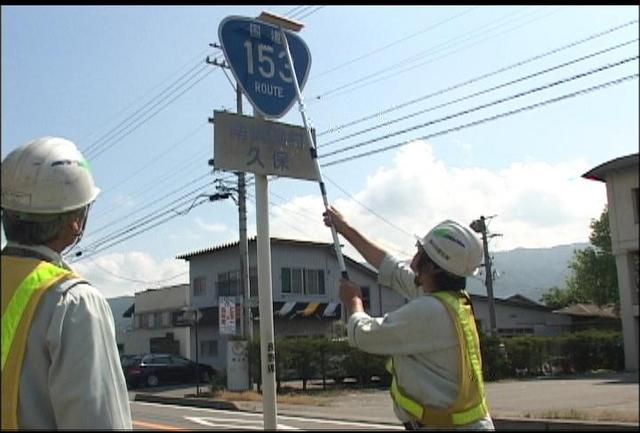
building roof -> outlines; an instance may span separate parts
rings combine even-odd
[[[580,304],[571,305],[561,309],[553,311],[554,313],[571,315],[571,316],[594,317],[609,318],[616,319],[620,317],[618,312],[616,310],[614,305],[608,305],[600,307],[598,305],[592,304],[578,303]]]
[[[582,175],[583,178],[605,182],[606,180],[606,175],[613,171],[615,171],[632,167],[638,167],[639,163],[639,153],[635,153],[617,158],[601,164],[593,168]]]
[[[335,255],[335,250],[332,243],[287,239],[271,237],[271,244],[303,246],[325,248],[330,248],[331,253]],[[238,247],[239,241],[228,243],[210,247],[183,254],[176,256],[176,259],[181,259],[188,260],[196,256],[208,254],[226,249]],[[373,275],[377,275],[377,272],[371,268],[368,264],[361,263],[343,254],[344,260],[352,266],[359,268],[363,272]],[[249,244],[256,242],[256,237],[253,237],[247,240]]]
[[[526,308],[530,308],[550,311],[551,309],[546,306],[519,294],[516,294],[506,298],[498,298],[494,297],[494,302],[499,304],[517,306]],[[469,293],[472,300],[476,300],[487,301],[489,296],[484,295],[474,294]]]

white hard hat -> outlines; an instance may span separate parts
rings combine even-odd
[[[475,271],[481,263],[483,256],[482,246],[476,235],[470,230],[454,221],[447,220],[438,224],[432,229],[422,238],[418,240],[431,260],[432,260],[440,267],[446,271],[457,276],[464,277],[473,275]]]
[[[13,150],[4,160],[1,167],[1,207],[5,209],[19,212],[41,214],[62,213],[83,207],[95,200],[100,191],[95,185],[88,163],[73,142],[63,138],[53,137],[43,137],[29,142]]]

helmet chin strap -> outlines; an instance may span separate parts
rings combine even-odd
[[[77,231],[76,236],[73,242],[62,251],[61,255],[66,256],[81,240],[83,236],[85,230],[88,217],[89,210],[92,204],[91,203],[85,206],[83,215],[81,228]]]

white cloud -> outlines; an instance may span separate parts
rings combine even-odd
[[[136,201],[131,196],[122,194],[118,194],[113,200],[113,204],[115,207],[122,208],[129,208],[133,207],[136,203]]]
[[[400,255],[413,255],[415,239],[412,235],[422,235],[441,220],[452,219],[466,225],[481,216],[498,215],[491,221],[490,230],[504,235],[493,245],[495,249],[507,250],[519,247],[533,248],[588,241],[590,220],[599,216],[606,203],[606,192],[604,184],[583,179],[579,176],[591,168],[584,160],[576,160],[553,164],[527,159],[523,162],[514,162],[505,169],[494,171],[479,167],[449,167],[435,155],[431,145],[423,141],[416,141],[399,150],[389,165],[378,169],[376,173],[368,178],[364,189],[357,192],[351,191],[353,198],[338,199],[333,203],[353,225],[371,238]],[[322,223],[321,215],[323,208],[321,197],[298,197],[274,210],[271,224],[272,232],[284,237],[303,238],[302,230],[309,239],[331,242],[330,232]],[[347,246],[345,253],[359,259],[353,249]],[[387,224],[373,212],[394,224]]]
[[[217,233],[225,232],[229,229],[227,225],[219,223],[215,223],[211,224],[206,223],[199,218],[195,218],[196,223],[199,228],[205,231]]]
[[[188,263],[182,260],[170,259],[159,261],[144,252],[133,252],[108,254],[71,264],[74,270],[90,282],[108,298],[128,295],[132,295],[136,292],[153,288],[189,282]]]

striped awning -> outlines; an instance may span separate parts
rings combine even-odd
[[[273,302],[273,314],[274,318],[279,319],[309,318],[322,319],[338,319],[341,315],[341,304],[338,302],[305,302],[290,301],[286,302]],[[254,319],[259,318],[259,310],[257,306],[252,309],[252,315]]]

